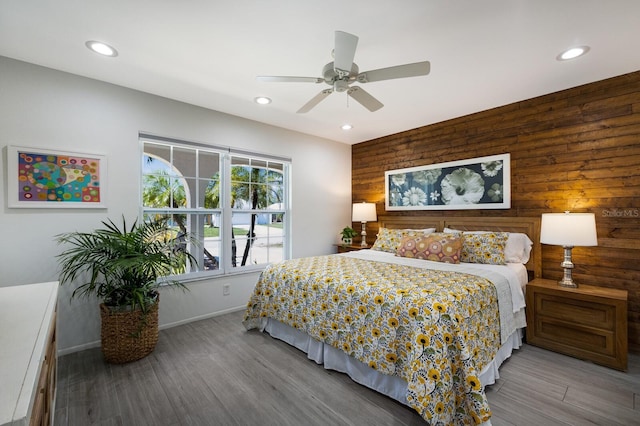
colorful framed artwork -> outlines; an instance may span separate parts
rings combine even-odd
[[[498,155],[395,170],[385,172],[385,210],[450,210],[473,209],[507,209],[511,208],[510,189],[510,153]]]
[[[106,157],[101,155],[14,146],[7,146],[7,166],[8,177],[7,182],[8,206],[12,208],[106,208],[106,200],[105,187],[107,166]]]

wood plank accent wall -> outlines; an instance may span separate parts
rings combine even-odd
[[[435,216],[445,215],[464,216],[539,216],[544,212],[595,212],[598,237],[598,247],[577,247],[573,249],[574,280],[579,283],[627,290],[629,294],[629,343],[631,351],[640,353],[640,71],[404,132],[357,144],[352,147],[352,197],[354,202],[376,202],[378,215]],[[512,207],[508,210],[475,210],[384,212],[384,171],[498,154],[511,153]],[[543,245],[543,278],[561,279],[562,247]],[[377,229],[377,223],[367,223],[368,237],[373,242]]]

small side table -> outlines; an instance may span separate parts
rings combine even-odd
[[[526,285],[527,343],[623,371],[627,369],[628,344],[627,315],[627,290],[582,285],[577,288],[560,287],[556,281],[544,279],[534,279]]]
[[[371,247],[369,246],[363,247],[359,244],[343,245],[345,244],[334,244],[337,248],[337,253],[344,253],[352,251],[357,251],[363,249],[368,249]]]

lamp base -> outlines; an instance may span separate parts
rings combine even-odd
[[[564,277],[562,280],[558,281],[558,285],[564,287],[573,288],[577,288],[578,286],[572,279],[566,280]]]
[[[571,288],[576,288],[579,286],[572,280],[572,270],[574,267],[572,260],[572,246],[564,246],[564,259],[561,265],[564,271],[564,275],[562,279],[558,283],[559,286]]]
[[[368,245],[366,241],[366,222],[361,222],[362,226],[361,237],[361,242],[360,246],[364,248],[364,247],[368,247]]]

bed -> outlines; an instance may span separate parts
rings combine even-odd
[[[247,305],[243,324],[248,330],[256,328],[288,343],[307,353],[308,357],[327,368],[347,373],[354,381],[376,390],[413,408],[430,424],[490,424],[491,413],[483,388],[496,382],[499,365],[521,345],[525,323],[524,306],[524,287],[528,279],[541,276],[541,252],[539,242],[540,218],[484,217],[477,218],[415,217],[380,217],[378,238],[372,249],[346,253],[289,260],[269,266],[261,275]],[[496,264],[510,256],[516,236],[528,241],[528,253],[505,264]],[[427,240],[427,260],[415,258]]]

